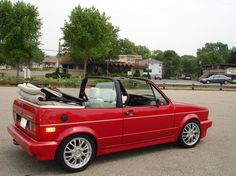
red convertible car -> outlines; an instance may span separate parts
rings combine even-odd
[[[30,155],[35,157],[39,160],[56,160],[66,170],[70,172],[75,172],[84,170],[90,163],[94,157],[110,153],[115,152],[148,146],[172,142],[176,142],[181,146],[187,148],[193,147],[198,143],[200,139],[206,136],[207,130],[212,125],[212,121],[208,119],[208,109],[204,107],[181,103],[172,102],[154,83],[147,79],[129,78],[84,77],[77,96],[60,92],[59,90],[41,89],[30,85],[26,88],[22,88],[21,93],[21,98],[15,100],[13,106],[14,124],[8,126],[8,131],[13,138],[14,143],[19,145]],[[38,92],[42,97],[34,95]],[[32,94],[27,95],[27,91]]]

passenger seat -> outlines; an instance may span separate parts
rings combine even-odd
[[[90,89],[89,95],[88,99],[89,98],[88,102],[84,105],[87,107],[103,107],[103,100],[101,96],[101,89],[99,88],[93,87]]]
[[[116,94],[115,90],[111,89],[101,89],[101,93],[103,102],[103,107],[116,107]]]

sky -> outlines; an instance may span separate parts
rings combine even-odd
[[[196,55],[197,49],[203,47],[206,42],[220,42],[228,44],[230,48],[236,45],[236,23],[234,22],[236,15],[236,0],[22,0],[38,7],[39,13],[43,23],[41,41],[42,45],[40,47],[43,49],[54,50],[58,50],[59,39],[63,37],[61,29],[66,21],[68,21],[68,17],[75,6],[80,5],[83,7],[89,7],[93,6],[110,17],[110,22],[115,26],[119,27],[120,30],[119,35],[120,38],[127,38],[138,45],[145,45],[151,50],[159,49],[162,50],[174,50],[180,55],[190,54],[191,55]],[[49,55],[55,55],[57,51],[51,51],[51,52],[44,50],[45,53]],[[16,2],[16,0],[12,0],[12,2]]]

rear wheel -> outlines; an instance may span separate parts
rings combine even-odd
[[[94,141],[88,136],[86,135],[72,135],[63,141],[58,149],[56,159],[58,162],[62,167],[64,169],[70,172],[78,172],[83,170],[87,167],[88,167],[90,163],[95,156],[95,150],[96,150]]]
[[[178,143],[181,144],[179,145],[185,148],[190,148],[195,146],[199,142],[201,134],[201,131],[199,123],[197,120],[191,120],[186,123],[181,132],[178,139]]]

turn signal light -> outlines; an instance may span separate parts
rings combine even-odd
[[[47,127],[46,129],[46,133],[51,133],[56,131],[56,128],[54,127]]]

